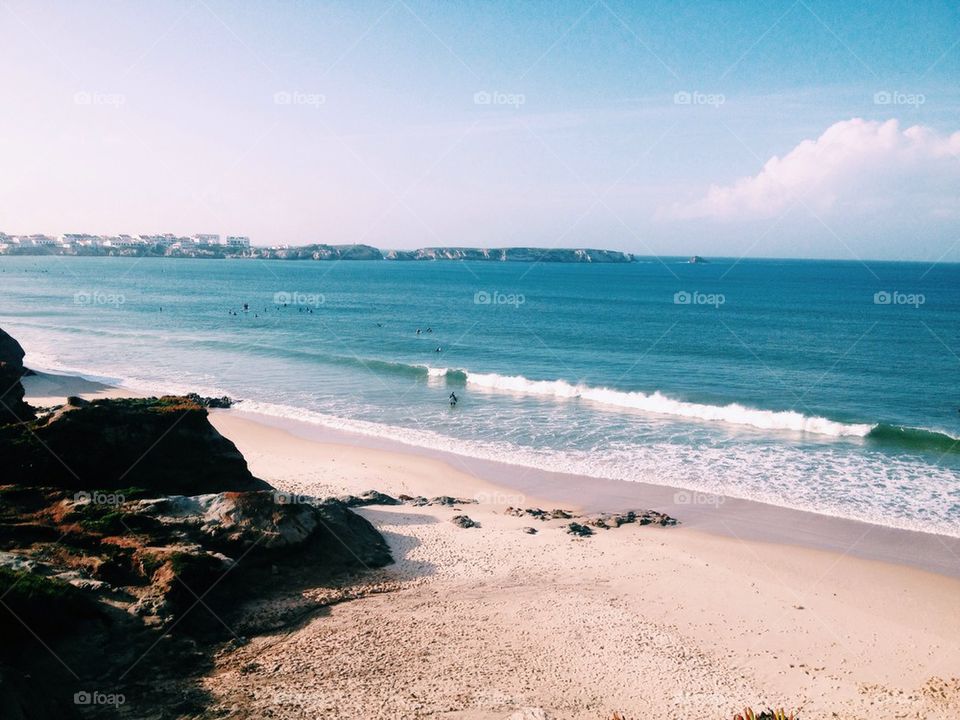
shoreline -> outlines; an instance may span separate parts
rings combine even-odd
[[[803,525],[793,512],[782,514],[752,502],[746,510],[734,503],[678,511],[679,527],[629,524],[581,538],[565,533],[566,519],[542,521],[504,513],[507,505],[589,511],[599,502],[657,509],[656,487],[615,481],[628,496],[611,492],[588,503],[565,502],[586,488],[546,474],[508,475],[512,466],[480,465],[394,447],[378,447],[326,431],[323,438],[256,420],[234,409],[210,412],[211,423],[241,451],[251,472],[281,491],[319,497],[376,490],[390,494],[458,496],[466,500],[451,506],[380,505],[356,508],[388,541],[395,563],[367,573],[348,593],[353,599],[333,605],[293,626],[268,631],[222,650],[200,681],[212,699],[209,712],[220,717],[441,717],[459,720],[550,718],[554,720],[607,720],[616,709],[627,716],[729,718],[746,707],[784,707],[806,720],[950,717],[960,714],[959,578],[914,566],[861,558],[875,540],[868,536],[847,552],[803,546],[804,534],[787,544],[755,538],[778,529],[786,537]],[[62,376],[26,378],[30,401],[80,389]],[[85,389],[103,397],[130,394],[86,381]],[[452,522],[461,513],[477,524],[467,529]],[[721,515],[735,532],[716,532]]]
[[[274,428],[313,442],[351,448],[378,450],[430,459],[463,471],[497,495],[538,499],[541,506],[575,508],[586,513],[615,512],[640,508],[657,510],[678,519],[683,527],[716,536],[846,554],[872,561],[897,564],[960,579],[960,539],[949,535],[905,529],[738,498],[639,481],[627,481],[558,472],[468,456],[391,439],[233,408],[211,411],[211,422],[230,438],[224,427],[235,425],[227,416],[267,428]],[[46,371],[24,378],[28,400],[41,404],[55,404],[67,395],[80,395],[88,399],[145,395],[137,391],[71,375],[62,375]]]

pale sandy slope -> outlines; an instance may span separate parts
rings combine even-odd
[[[721,718],[746,704],[782,704],[802,711],[802,718],[960,718],[960,581],[917,570],[820,551],[716,537],[685,529],[628,526],[575,540],[557,526],[502,515],[504,504],[553,507],[548,499],[518,498],[439,461],[410,454],[311,442],[228,411],[213,415],[216,426],[239,445],[255,474],[288,491],[315,495],[376,489],[393,494],[455,495],[493,501],[461,508],[483,527],[463,530],[448,521],[457,512],[447,508],[379,507],[360,511],[386,534],[398,563],[373,575],[398,589],[335,606],[292,632],[256,638],[250,644],[222,655],[206,683],[220,709],[233,717],[310,718],[506,718],[525,707],[543,708],[554,718],[606,718],[617,708],[631,717]],[[529,524],[539,528],[535,536],[521,532]]]

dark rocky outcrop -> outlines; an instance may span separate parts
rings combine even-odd
[[[252,476],[241,453],[209,423],[206,409],[186,397],[167,397],[141,399],[107,399],[88,402],[75,399],[48,415],[28,424],[0,426],[0,446],[3,450],[4,465],[1,483],[35,484],[40,477],[44,485],[72,489],[117,489],[131,486],[165,493],[193,495],[212,492],[269,489],[269,484]]]
[[[479,523],[476,522],[466,515],[456,515],[451,520],[451,522],[459,527],[466,529],[471,528],[480,527]]]
[[[21,379],[27,372],[23,364],[24,351],[19,342],[0,328],[0,425],[6,423],[28,421],[33,419],[35,415],[35,410],[24,401],[24,390]]]
[[[205,694],[191,679],[207,667],[216,644],[231,636],[232,617],[244,603],[268,599],[280,591],[300,596],[301,588],[340,587],[348,575],[392,562],[388,545],[373,526],[343,503],[278,492],[251,474],[241,453],[211,425],[200,396],[86,401],[76,397],[36,418],[22,400],[23,348],[0,330],[1,373],[9,382],[3,401],[22,412],[0,417],[0,674],[0,715],[13,718],[140,717],[193,717],[203,710]],[[99,692],[137,700],[137,711],[110,704],[77,705],[72,695]]]

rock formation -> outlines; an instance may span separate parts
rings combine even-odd
[[[33,420],[35,410],[24,401],[24,390],[21,380],[26,371],[23,364],[24,351],[19,342],[0,328],[0,425],[6,423]]]
[[[202,397],[174,397],[85,401],[77,397],[37,418],[23,399],[23,349],[0,329],[0,374],[4,415],[0,415],[0,663],[0,715],[16,719],[94,717],[115,717],[116,706],[85,707],[82,699],[95,690],[138,698],[141,707],[175,707],[174,715],[194,716],[203,706],[202,691],[184,692],[184,678],[195,674],[230,627],[224,620],[243,603],[281,591],[284,582],[338,584],[342,575],[392,563],[388,544],[372,525],[336,499],[319,500],[278,492],[251,474],[241,453],[210,424]],[[373,493],[364,500],[385,502],[393,499]],[[138,664],[147,653],[151,662]]]
[[[206,409],[186,397],[169,397],[142,399],[107,399],[88,402],[71,398],[69,403],[31,423],[0,427],[0,440],[4,453],[4,482],[33,485],[41,478],[44,485],[70,489],[113,489],[134,487],[172,494],[194,495],[212,492],[269,489],[269,484],[252,476],[241,453],[209,423]]]

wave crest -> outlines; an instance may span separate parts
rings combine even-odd
[[[872,430],[874,425],[843,423],[816,416],[807,416],[794,411],[774,411],[751,408],[735,403],[722,406],[701,404],[677,400],[666,396],[657,391],[650,393],[621,391],[609,388],[574,385],[562,380],[542,381],[530,380],[522,376],[504,376],[496,374],[469,373],[465,374],[467,384],[495,391],[544,396],[562,399],[582,399],[610,406],[640,410],[664,415],[709,421],[716,421],[765,429],[782,430],[817,434],[836,437],[866,437]]]

